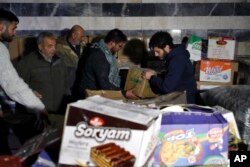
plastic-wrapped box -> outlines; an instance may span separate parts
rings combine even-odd
[[[212,89],[209,90],[201,94],[201,96],[205,104],[211,106],[219,105],[233,112],[235,116],[236,122],[238,126],[240,135],[243,142],[249,145],[250,141],[250,95],[250,85],[233,85],[235,86],[224,87],[220,87]]]

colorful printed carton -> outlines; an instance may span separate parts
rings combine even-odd
[[[218,82],[227,83],[233,83],[234,77],[234,72],[238,71],[238,63],[236,62],[229,61],[211,60],[201,60],[200,65],[200,69],[199,80],[202,81]]]
[[[146,162],[148,158],[152,153],[157,143],[157,135],[160,128],[161,115],[159,110],[148,109],[108,99],[98,96],[94,96],[85,100],[79,101],[68,105],[66,115],[62,141],[60,153],[59,164],[66,165],[95,166],[100,166],[100,164],[108,166],[143,166]]]
[[[172,112],[168,113],[165,113],[162,117],[161,127],[159,135],[159,142],[156,147],[154,154],[154,166],[185,166],[206,165],[210,165],[227,164],[228,162],[227,158],[228,146],[228,124],[227,122],[220,113],[202,113],[195,111],[197,112],[188,112],[176,113]]]

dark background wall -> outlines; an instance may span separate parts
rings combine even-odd
[[[208,1],[202,0],[107,0],[105,1],[97,0],[13,0],[0,0],[0,7],[8,9],[14,12],[19,16],[20,20],[18,28],[18,35],[37,35],[40,31],[47,30],[54,32],[58,35],[75,24],[81,24],[86,30],[87,35],[95,35],[104,34],[109,30],[113,28],[119,28],[125,31],[128,36],[150,36],[155,32],[161,30],[167,30],[171,32],[176,42],[180,42],[182,36],[194,34],[206,38],[209,36],[230,36],[235,37],[237,41],[250,41],[250,0],[212,0]]]

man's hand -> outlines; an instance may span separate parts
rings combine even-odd
[[[139,100],[138,99],[140,98],[133,93],[134,88],[132,89],[131,89],[125,92],[127,93],[125,95],[127,99]]]
[[[51,125],[51,123],[48,117],[48,113],[46,109],[42,109],[44,110],[40,110],[37,114],[37,119],[34,125],[37,129],[44,129]]]
[[[156,75],[156,72],[150,69],[146,69],[148,70],[144,70],[141,74],[141,76],[143,79],[150,80],[150,78],[154,75]]]
[[[33,91],[33,92],[35,95],[36,96],[40,99],[42,99],[42,95],[38,92],[37,91]]]

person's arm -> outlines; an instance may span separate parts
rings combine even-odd
[[[95,61],[93,65],[95,66],[92,66],[94,71],[96,80],[97,80],[97,84],[99,85],[100,89],[105,90],[120,90],[120,88],[116,86],[109,82],[109,75],[110,65],[106,59],[102,52],[96,52],[95,55],[91,55],[89,56],[94,56],[92,60],[94,60]]]
[[[157,73],[153,70],[149,69],[144,70],[141,74],[141,77],[144,79],[149,80],[149,82],[150,86],[154,93],[158,93],[161,94],[162,92],[157,84],[159,84],[159,85],[163,82],[161,78],[159,77],[157,77]],[[150,84],[150,80],[153,80],[154,77],[154,82],[156,82],[152,84],[151,82]]]
[[[13,100],[29,108],[41,111],[45,109],[45,108],[44,104],[40,101],[40,99],[36,97],[32,91],[24,81],[19,77],[10,60],[10,58],[9,53],[6,47],[0,46],[0,51],[1,49],[0,56],[0,85],[7,95]]]
[[[164,77],[164,79],[162,79],[156,76],[152,76],[149,81],[151,86],[156,88],[162,93],[168,93],[176,90],[176,88],[181,81],[182,80],[182,76],[184,72],[185,68],[185,63],[184,65],[183,60],[179,59],[182,57],[178,56],[174,58],[170,64],[169,63],[168,69]]]

